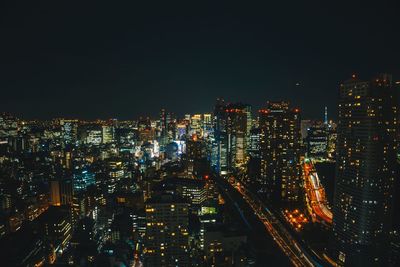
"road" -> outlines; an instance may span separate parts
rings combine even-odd
[[[328,224],[332,224],[332,220],[333,216],[332,213],[327,205],[327,201],[324,188],[321,184],[317,173],[313,164],[311,160],[306,159],[303,164],[303,173],[304,185],[306,192],[307,198],[307,202],[309,210],[313,217],[313,219],[317,220],[322,221]]]
[[[234,218],[241,221],[241,225],[246,228],[246,232],[248,239],[248,245],[254,253],[256,261],[256,266],[265,266],[266,264],[270,266],[292,266],[291,262],[281,250],[258,217],[249,205],[243,198],[241,194],[225,180],[218,179],[217,185],[225,201],[227,208]]]
[[[294,266],[322,266],[311,257],[307,251],[292,236],[287,230],[285,226],[276,217],[265,205],[259,198],[259,197],[246,189],[240,182],[235,179],[230,183],[223,179],[216,177],[215,179],[218,185],[223,188],[229,186],[231,186],[237,190],[248,204],[267,230],[279,247],[289,259]]]

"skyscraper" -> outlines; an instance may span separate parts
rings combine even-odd
[[[202,115],[200,114],[195,114],[191,117],[190,122],[190,126],[189,135],[191,135],[195,134],[199,136],[202,136],[203,134],[203,124]]]
[[[217,173],[222,174],[227,174],[227,156],[226,158],[227,150],[227,144],[226,121],[225,106],[225,102],[222,98],[218,98],[214,110],[214,138],[212,146],[212,151],[211,162]]]
[[[298,201],[300,190],[300,146],[301,142],[300,125],[300,111],[296,108],[290,109],[289,102],[281,101],[279,102],[268,102],[266,109],[260,110],[259,115],[259,126],[261,130],[260,137],[261,167],[260,176],[263,186],[263,188],[269,199],[277,201]]]
[[[308,157],[319,160],[320,159],[324,159],[327,157],[328,143],[328,125],[324,123],[325,124],[319,123],[313,123],[315,124],[308,128],[308,132],[306,140],[307,150],[307,157]]]
[[[259,182],[261,181],[260,176],[260,164],[261,160],[260,155],[260,140],[261,130],[258,128],[252,128],[250,132],[250,140],[248,148],[249,159],[247,168],[248,172],[248,176],[250,180]]]
[[[222,99],[218,99],[214,111],[215,122],[214,123],[214,132],[215,144],[213,147],[216,160],[211,159],[217,171],[221,174],[225,174],[244,163],[247,157],[247,148],[249,143],[251,120],[251,107],[242,103],[230,104],[226,104]]]
[[[336,256],[341,265],[350,266],[384,266],[385,241],[389,230],[393,195],[393,183],[396,176],[396,154],[397,142],[396,138],[398,113],[397,112],[397,102],[390,75],[381,75],[370,82],[358,80],[354,77],[340,85],[339,102],[339,112],[337,132],[337,157],[333,224]]]
[[[205,174],[209,172],[209,162],[207,159],[207,148],[204,139],[198,138],[194,134],[193,138],[186,140],[186,163],[188,175],[194,177],[200,177]]]
[[[212,115],[210,114],[203,114],[203,134],[205,137],[209,137],[213,134],[212,119]]]
[[[226,116],[226,120],[227,142],[227,149],[228,170],[232,170],[245,161],[247,154],[247,145],[249,141],[248,136],[251,131],[247,129],[248,125],[248,106],[240,103],[227,105],[225,110]]]
[[[90,171],[86,168],[82,169],[78,169],[74,170],[73,178],[73,182],[74,192],[78,192],[86,190],[87,187],[95,184],[95,174]]]
[[[172,141],[173,137],[174,137],[172,133],[171,134],[172,118],[171,113],[167,112],[165,109],[161,109],[160,114],[159,127],[160,125],[160,137],[159,142],[162,149],[164,149],[168,142]]]
[[[182,199],[174,195],[163,194],[149,199],[146,203],[146,220],[145,259],[146,266],[189,266],[189,244],[188,221],[188,210],[189,204]]]

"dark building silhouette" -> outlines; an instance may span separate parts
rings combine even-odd
[[[340,85],[338,126],[337,131],[337,156],[333,227],[335,240],[335,253],[340,264],[347,266],[385,266],[384,255],[387,251],[388,234],[391,227],[390,219],[392,214],[393,186],[396,175],[397,121],[398,117],[397,108],[397,102],[391,76],[387,75],[382,75],[370,82],[357,80],[356,76]]]

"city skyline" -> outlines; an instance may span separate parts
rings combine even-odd
[[[400,41],[398,17],[400,2],[367,0],[360,3],[279,2],[248,3],[227,1],[178,3],[169,1],[115,3],[65,2],[8,2],[0,5],[0,156],[0,261],[8,266],[157,267],[263,267],[267,266],[336,267],[400,266],[400,102]]]
[[[45,121],[20,119],[7,113],[0,113],[0,229],[0,259],[6,259],[13,266],[27,266],[45,264],[81,264],[85,266],[113,266],[115,260],[126,266],[230,266],[234,267],[255,266],[323,266],[342,267],[383,265],[397,266],[400,261],[400,217],[395,213],[400,199],[397,177],[400,169],[398,134],[398,85],[389,74],[378,74],[364,81],[354,76],[342,82],[339,89],[338,119],[330,120],[325,107],[319,120],[303,119],[302,108],[285,101],[268,100],[260,110],[253,110],[251,106],[240,102],[230,103],[219,97],[207,113],[176,116],[167,109],[160,109],[157,117],[134,120],[86,120],[59,118]]]

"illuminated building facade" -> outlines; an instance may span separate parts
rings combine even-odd
[[[251,128],[250,134],[248,150],[250,157],[255,158],[259,158],[260,156],[260,140],[261,130],[258,128],[253,128],[252,130]]]
[[[88,186],[96,184],[95,183],[95,174],[86,169],[82,169],[84,170],[79,170],[74,173],[73,177],[73,181],[74,191],[77,192],[84,191]]]
[[[50,181],[50,204],[54,206],[59,206],[61,205],[60,190],[59,181],[55,181],[57,180],[53,181]]]
[[[188,127],[186,123],[182,122],[176,125],[176,135],[175,139],[178,140],[182,140],[186,135],[187,137],[188,131]]]
[[[228,147],[227,140],[226,124],[225,113],[225,103],[223,99],[218,99],[214,109],[214,138],[212,146],[212,160],[211,158],[212,165],[215,169],[217,173],[223,175],[227,174],[227,169],[228,165],[227,160],[227,145]]]
[[[197,138],[196,134],[192,139],[187,140],[186,145],[186,151],[187,157],[193,160],[197,160],[202,159],[206,157],[206,149],[205,144],[203,139]]]
[[[358,80],[354,77],[340,85],[339,104],[339,113],[337,131],[337,153],[333,224],[336,257],[341,265],[350,266],[384,266],[383,256],[387,247],[384,241],[389,239],[387,235],[390,230],[390,219],[392,211],[393,189],[393,184],[396,177],[396,156],[398,123],[397,100],[390,75],[381,75],[370,82]]]
[[[261,129],[259,128],[252,128],[250,132],[250,138],[249,142],[248,151],[249,159],[247,165],[248,178],[253,181],[262,182],[260,178],[260,166],[261,161],[260,144]]]
[[[248,135],[250,130],[247,129],[248,123],[248,112],[247,114],[248,107],[247,105],[237,104],[231,104],[226,106],[227,129],[228,145],[228,169],[231,170],[245,161],[247,154]]]
[[[300,147],[301,143],[300,122],[300,111],[295,108],[293,109],[289,107],[289,102],[282,101],[280,102],[268,102],[267,109],[260,110],[259,115],[259,126],[261,130],[260,137],[261,168],[260,173],[260,178],[266,194],[271,200],[282,201],[298,201],[300,192]]]
[[[202,139],[200,139],[195,134],[192,138],[187,140],[186,145],[186,160],[187,172],[189,177],[198,178],[205,174],[209,172],[209,162],[207,158],[206,142]]]
[[[327,157],[329,160],[334,161],[336,160],[336,154],[337,134],[337,124],[331,121],[328,123],[327,134],[328,134],[327,139]]]
[[[213,125],[212,114],[203,114],[203,136],[207,138],[208,137],[210,137],[213,133]]]
[[[86,144],[93,145],[99,145],[102,143],[102,139],[103,135],[102,129],[98,129],[94,128],[92,129],[88,129],[86,133]]]
[[[60,125],[62,129],[62,134],[64,142],[64,144],[73,144],[77,141],[78,133],[78,120],[69,120],[61,119],[60,121]]]
[[[109,143],[113,142],[114,140],[115,133],[114,132],[114,127],[109,125],[103,125],[102,128],[102,143],[106,144]]]
[[[215,145],[212,147],[215,157],[212,161],[218,173],[224,175],[226,174],[245,162],[247,158],[247,149],[249,141],[250,129],[248,128],[251,124],[251,109],[249,105],[239,103],[235,104],[226,104],[222,99],[218,99],[214,111],[214,115],[215,119],[214,124],[214,139]]]
[[[315,123],[315,124],[309,127],[307,132],[308,132],[306,140],[307,148],[307,156],[314,159],[322,159],[326,158],[327,154],[328,144],[328,132],[327,125],[323,124],[319,124]]]
[[[175,123],[172,118],[172,114],[168,112],[164,109],[161,109],[160,114],[159,125],[160,131],[159,140],[160,146],[163,150],[167,144],[172,141],[175,135],[174,133],[175,129]]]
[[[56,180],[50,181],[50,204],[54,206],[67,205],[71,205],[73,201],[73,184],[71,180],[72,179],[59,179],[61,180]]]
[[[205,180],[196,179],[180,178],[170,178],[165,182],[169,185],[172,186],[173,190],[180,196],[193,206],[200,209],[200,205],[204,203],[208,198],[208,191]]]
[[[203,134],[203,124],[202,115],[200,114],[194,114],[190,119],[190,128],[189,135],[194,135],[202,136]]]
[[[39,216],[38,220],[44,235],[46,241],[50,243],[54,247],[55,252],[62,253],[67,247],[72,236],[72,231],[71,220],[68,209],[65,209],[61,207],[51,207],[40,216]]]
[[[145,266],[190,266],[189,259],[189,244],[188,221],[188,209],[189,205],[177,196],[164,194],[152,198],[147,201],[145,206],[146,210],[146,224],[145,247]]]

